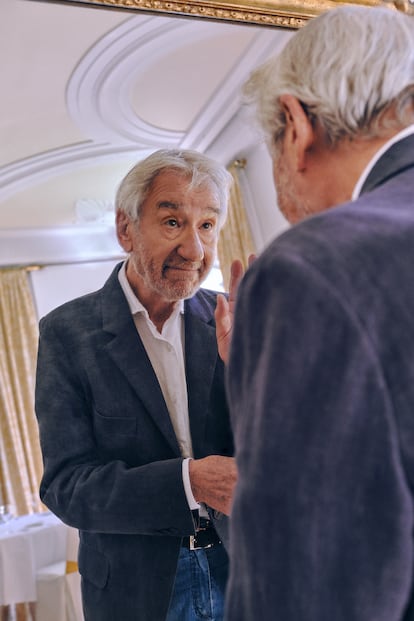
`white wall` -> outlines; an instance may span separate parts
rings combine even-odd
[[[29,272],[34,300],[39,318],[57,306],[71,299],[98,289],[102,286],[114,267],[125,255],[117,241],[114,225],[97,225],[93,224],[51,228],[0,229],[0,266],[32,265],[36,268]]]
[[[288,223],[277,206],[277,197],[273,181],[271,159],[264,144],[260,143],[246,152],[247,164],[244,171],[247,182],[247,187],[243,189],[246,207],[254,236],[258,253],[271,241],[288,227]]]
[[[57,265],[44,267],[36,271],[30,272],[30,276],[34,300],[39,319],[59,305],[76,297],[86,294],[101,288],[118,261],[114,260],[77,264]]]

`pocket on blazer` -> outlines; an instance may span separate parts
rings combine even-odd
[[[98,435],[102,434],[106,436],[113,435],[122,435],[129,436],[137,434],[137,421],[136,417],[107,416],[94,409],[94,427]]]

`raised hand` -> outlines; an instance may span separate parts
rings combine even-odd
[[[215,312],[216,330],[216,335],[219,354],[224,363],[227,363],[229,355],[230,348],[234,314],[236,302],[237,290],[240,282],[244,274],[244,270],[242,262],[237,259],[232,262],[229,289],[229,294],[228,299],[222,294],[217,295],[217,304]],[[255,255],[250,255],[248,260],[249,267],[255,259]]]

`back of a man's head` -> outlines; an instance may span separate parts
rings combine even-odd
[[[414,18],[388,8],[349,6],[331,10],[313,19],[290,39],[280,54],[254,72],[245,86],[247,96],[256,106],[259,121],[271,146],[283,135],[285,124],[284,113],[277,99],[284,94],[291,94],[301,102],[310,119],[318,122],[325,133],[327,142],[333,145],[345,137],[375,137],[393,127],[400,128],[414,122]]]

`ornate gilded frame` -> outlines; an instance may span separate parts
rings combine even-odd
[[[54,2],[84,6],[118,9],[132,12],[139,11],[150,13],[160,13],[185,17],[204,18],[259,25],[270,27],[299,28],[305,24],[307,20],[329,9],[345,4],[360,4],[368,6],[382,6],[386,3],[392,7],[407,12],[412,12],[414,0],[363,0],[359,1],[333,0],[239,0],[235,2],[231,0],[42,0],[46,2]]]

